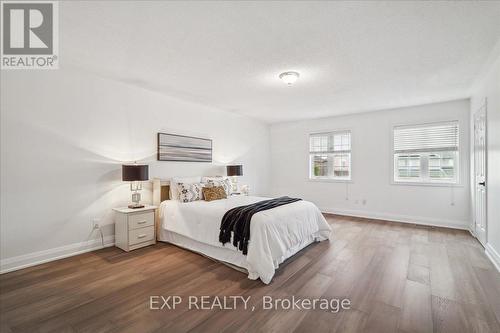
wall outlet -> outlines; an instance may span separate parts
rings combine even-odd
[[[362,202],[363,205],[366,205],[367,201],[366,199],[363,199]]]

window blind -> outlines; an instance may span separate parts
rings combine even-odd
[[[448,122],[450,123],[445,123],[411,126],[399,126],[394,128],[394,149],[395,153],[414,153],[423,152],[446,151],[458,151],[459,137],[458,122]]]

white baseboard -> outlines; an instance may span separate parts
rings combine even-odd
[[[106,247],[114,246],[114,236],[104,236],[104,245],[101,244],[101,239],[93,239],[88,241],[66,245],[61,247],[40,251],[18,256],[0,260],[0,274],[5,273],[40,264],[88,252]]]
[[[104,239],[104,247],[101,243],[100,239],[95,239],[84,242],[76,243],[60,247],[0,260],[0,274],[56,260],[107,247],[114,246],[114,236],[106,236]],[[322,212],[326,213],[373,219],[385,220],[423,225],[469,230],[469,224],[464,221],[458,221],[438,219],[410,216],[387,214],[381,213],[330,208],[321,208]],[[486,248],[486,253],[499,271],[500,263],[500,255],[489,243]]]
[[[485,252],[487,256],[499,272],[500,272],[500,255],[493,247],[490,243],[487,243],[485,250]]]
[[[461,221],[444,219],[439,219],[424,217],[401,215],[390,214],[374,212],[329,208],[324,207],[319,209],[324,213],[342,215],[356,217],[390,221],[406,223],[429,226],[451,228],[465,230],[469,230],[469,222],[465,221]]]

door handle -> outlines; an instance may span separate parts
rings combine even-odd
[[[485,181],[481,182],[480,182],[477,184],[484,186],[486,185]]]

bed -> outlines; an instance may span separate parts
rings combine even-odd
[[[203,200],[184,203],[178,200],[169,200],[169,182],[155,179],[153,193],[155,205],[159,206],[157,213],[157,239],[204,255],[230,265],[235,268],[247,272],[250,280],[260,279],[265,284],[270,283],[279,265],[302,249],[316,241],[329,240],[332,230],[319,210],[313,203],[303,200],[259,212],[252,217],[250,228],[251,237],[247,255],[243,255],[239,250],[230,243],[224,245],[219,242],[220,223],[225,212],[232,208],[258,202],[269,198],[237,195],[224,199],[207,202]]]

